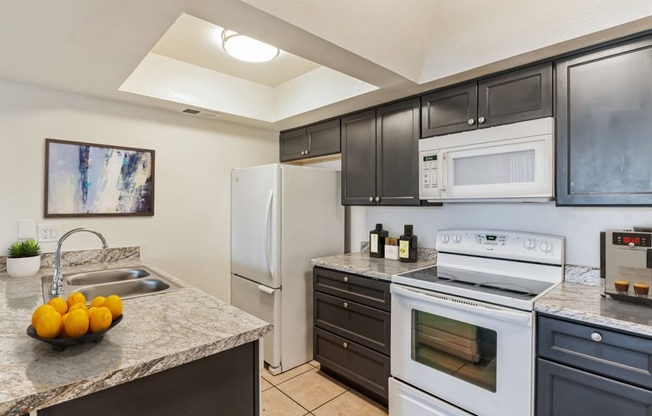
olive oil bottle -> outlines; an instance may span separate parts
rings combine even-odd
[[[402,262],[417,262],[417,236],[413,234],[413,225],[406,224],[404,227],[404,235],[400,235],[399,248],[399,260]]]

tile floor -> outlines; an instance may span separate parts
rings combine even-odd
[[[271,375],[266,369],[261,370],[261,387],[262,415],[267,416],[387,416],[387,409],[325,374],[319,371],[319,363],[313,361],[275,376]]]

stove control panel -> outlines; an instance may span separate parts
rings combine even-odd
[[[561,236],[546,234],[501,230],[446,229],[437,231],[436,249],[443,252],[509,259],[515,259],[536,262],[559,264],[563,264],[564,254],[565,238]]]

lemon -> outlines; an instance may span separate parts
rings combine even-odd
[[[88,315],[86,311],[81,309],[76,309],[68,313],[64,323],[64,330],[66,335],[70,337],[77,337],[85,335],[87,333],[89,325],[89,320]]]
[[[68,307],[67,302],[63,299],[59,297],[54,297],[47,303],[50,305],[54,307],[56,311],[63,315],[68,311]]]
[[[111,311],[112,319],[114,320],[121,315],[123,310],[123,306],[122,301],[120,297],[116,295],[109,295],[105,300],[102,306],[107,308]]]
[[[85,311],[88,315],[88,311],[85,303],[74,303],[68,310],[68,312],[79,309]]]
[[[35,328],[36,332],[39,337],[48,339],[55,338],[60,334],[61,330],[62,317],[58,312],[54,311],[54,312],[45,313],[37,320]]]
[[[46,313],[50,313],[57,312],[55,308],[51,305],[47,305],[42,305],[37,308],[36,309],[33,313],[32,318],[32,325],[35,329],[36,328],[36,324],[39,318]]]
[[[73,304],[78,303],[86,303],[86,301],[85,297],[82,293],[78,292],[72,292],[68,297],[66,301],[69,309]]]
[[[101,307],[106,298],[102,296],[98,296],[94,298],[90,304],[90,307]]]
[[[102,331],[110,327],[112,320],[112,316],[111,312],[108,308],[104,307],[97,307],[90,315],[90,330],[94,333]]]

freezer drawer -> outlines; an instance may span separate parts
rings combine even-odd
[[[274,327],[271,333],[263,338],[264,360],[272,367],[279,367],[281,363],[281,289],[275,289],[232,275],[231,280],[231,301],[232,305],[249,313],[267,322],[271,323]]]

